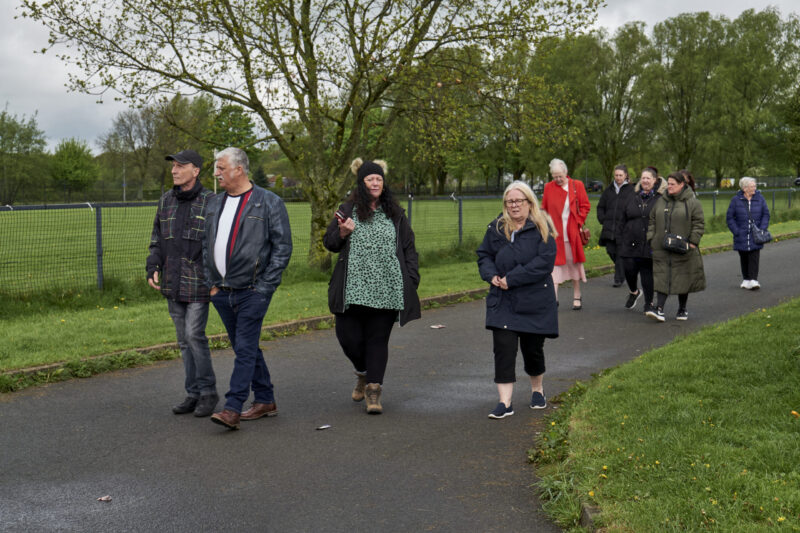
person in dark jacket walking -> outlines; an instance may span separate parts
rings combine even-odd
[[[608,255],[615,265],[613,287],[620,287],[625,280],[624,268],[619,253],[619,244],[616,239],[617,233],[617,228],[620,224],[620,219],[625,205],[631,194],[633,188],[629,182],[627,165],[621,164],[614,168],[612,183],[608,186],[602,194],[596,209],[597,218],[602,227],[598,242],[599,245],[605,247]]]
[[[643,293],[645,297],[644,312],[652,311],[654,291],[652,253],[647,237],[650,213],[656,201],[666,191],[666,182],[658,176],[658,171],[653,167],[647,167],[642,171],[641,176],[632,193],[621,208],[621,218],[616,228],[617,253],[620,257],[628,286],[629,292],[625,305],[625,309],[634,309]],[[638,287],[637,280],[641,278],[641,291]]]
[[[679,171],[669,175],[667,182],[667,191],[656,202],[650,213],[647,237],[652,250],[653,262],[654,289],[656,293],[656,307],[646,312],[647,316],[661,322],[665,321],[664,306],[669,294],[677,294],[679,303],[676,320],[688,320],[687,302],[689,293],[702,291],[707,287],[699,244],[704,232],[704,218],[702,206],[693,189],[694,180],[688,171]],[[684,254],[677,253],[663,248],[666,233],[677,235],[688,241],[689,250]]]
[[[239,429],[240,420],[248,421],[277,415],[273,384],[259,343],[262,323],[273,295],[280,285],[282,273],[291,259],[292,243],[288,213],[280,197],[252,183],[248,177],[249,161],[245,151],[230,147],[216,153],[215,174],[225,192],[216,196],[208,209],[206,238],[202,241],[206,284],[210,289],[211,299],[225,327],[235,355],[234,365],[223,411],[213,414],[210,420],[232,430]],[[254,399],[251,408],[241,411],[252,390]]]
[[[160,198],[154,222],[147,261],[147,281],[152,288],[160,291],[167,300],[169,312],[176,329],[178,343],[184,365],[186,398],[172,409],[175,414],[193,413],[199,417],[211,416],[218,401],[215,377],[207,338],[205,333],[209,307],[209,291],[203,283],[202,252],[206,212],[214,193],[205,189],[198,178],[204,161],[194,150],[184,150],[176,154],[167,156],[165,160],[172,161],[173,188]]]
[[[756,243],[753,239],[753,226],[764,230],[768,228],[770,215],[766,200],[756,188],[757,184],[755,178],[743,177],[739,182],[741,190],[732,198],[727,211],[726,220],[729,228],[733,235],[733,248],[738,251],[740,258],[740,264],[743,280],[740,287],[744,289],[756,289],[760,288],[758,277],[760,254],[763,244]]]
[[[500,401],[488,418],[500,419],[514,414],[512,400],[517,350],[521,347],[525,372],[530,376],[531,390],[530,408],[543,409],[547,404],[543,389],[543,376],[545,371],[544,346],[545,338],[556,338],[558,334],[557,302],[553,288],[552,271],[556,260],[558,235],[552,220],[538,205],[530,187],[523,182],[514,181],[504,191],[502,215],[489,224],[483,241],[477,251],[479,271],[482,279],[491,285],[486,300],[486,328],[492,331],[496,385]]]
[[[393,198],[390,190],[385,184],[386,164],[382,160],[367,161],[357,158],[351,163],[351,170],[357,177],[357,183],[349,199],[341,205],[328,226],[323,239],[324,246],[332,252],[339,254],[329,285],[328,300],[330,310],[336,317],[336,335],[342,349],[353,365],[357,380],[351,396],[354,401],[366,400],[366,413],[379,415],[384,411],[381,402],[382,386],[388,361],[388,343],[394,323],[399,320],[400,326],[421,316],[417,290],[420,280],[414,234],[403,210]]]

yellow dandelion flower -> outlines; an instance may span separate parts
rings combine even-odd
[[[777,519],[778,522],[782,522],[786,520],[787,519],[783,516],[779,516]]]
[[[595,493],[593,492],[595,491],[589,491],[588,494],[590,498],[594,498]]]
[[[800,418],[800,413],[794,410],[792,410],[790,414],[796,418]]]
[[[65,319],[61,319],[61,323],[65,323],[67,321]]]
[[[656,465],[660,465],[660,461],[656,460],[655,463]]]
[[[607,465],[603,465],[602,468],[604,471],[608,469]]]

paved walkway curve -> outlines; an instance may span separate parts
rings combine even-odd
[[[552,532],[560,530],[543,516],[534,490],[535,472],[525,459],[537,421],[544,413],[527,409],[529,392],[521,381],[514,394],[516,415],[501,421],[489,420],[486,415],[496,402],[489,333],[483,328],[484,304],[478,301],[423,312],[423,318],[393,333],[383,402],[386,414],[368,417],[349,397],[354,379],[330,329],[264,343],[265,353],[276,384],[279,417],[243,423],[241,432],[228,432],[206,419],[171,415],[170,406],[181,398],[182,364],[176,361],[0,395],[0,531],[106,531],[431,532]],[[584,289],[584,310],[575,313],[567,304],[560,311],[561,338],[545,343],[548,368],[544,383],[549,396],[566,390],[574,381],[629,360],[648,349],[705,325],[776,304],[800,293],[800,239],[769,244],[762,253],[761,291],[739,290],[738,255],[727,252],[704,257],[709,289],[689,298],[689,322],[675,322],[676,297],[667,301],[667,323],[658,324],[622,307],[627,291],[612,288],[609,276],[591,279]],[[224,391],[232,366],[231,351],[215,352],[214,363]],[[571,288],[562,288],[561,299],[569,303]],[[109,494],[110,503],[96,500]],[[330,430],[314,429],[328,423]]]

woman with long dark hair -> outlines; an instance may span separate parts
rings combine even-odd
[[[416,290],[419,284],[418,259],[413,232],[403,210],[393,198],[390,190],[385,185],[386,163],[379,160],[366,162],[357,157],[351,165],[351,170],[356,176],[356,185],[348,200],[340,206],[330,223],[322,242],[329,251],[339,254],[329,286],[328,297],[330,311],[336,316],[336,335],[345,354],[353,364],[357,379],[352,395],[354,401],[366,400],[366,411],[370,414],[382,414],[381,398],[383,381],[388,359],[388,344],[393,325],[398,319],[401,326],[421,316],[420,305]]]
[[[669,294],[678,294],[678,303],[677,320],[688,320],[687,302],[689,293],[703,291],[706,286],[702,257],[699,247],[700,240],[704,233],[704,218],[702,206],[694,191],[694,180],[690,172],[684,170],[670,174],[667,180],[667,192],[656,201],[650,213],[647,237],[652,250],[654,287],[656,295],[655,308],[647,311],[647,316],[661,322],[665,321],[664,306]],[[682,253],[664,248],[666,234],[676,235],[688,243],[688,250]]]

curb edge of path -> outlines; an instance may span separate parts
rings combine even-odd
[[[263,326],[261,331],[285,335],[320,329],[335,318],[331,314],[322,316],[312,317]],[[449,305],[479,298],[488,292],[488,288],[478,288],[454,293],[424,298],[420,302],[423,308],[442,305]],[[178,342],[170,342],[139,348],[134,348],[107,353],[80,359],[78,362],[92,361],[131,352],[142,354],[163,350],[178,349]],[[43,372],[53,372],[63,367],[67,362],[63,361],[44,365],[0,372],[4,376],[28,375]],[[612,272],[614,268],[614,264],[607,264],[589,269],[586,273],[587,277],[597,277]],[[732,250],[734,246],[730,243],[708,247],[701,248],[702,255]],[[800,231],[774,235],[774,240],[790,239],[800,237]],[[222,340],[227,340],[227,333],[208,336],[209,341]]]

